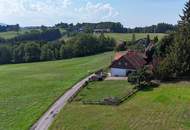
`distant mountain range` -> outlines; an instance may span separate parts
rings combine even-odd
[[[0,22],[0,26],[7,26],[7,24],[1,23]]]

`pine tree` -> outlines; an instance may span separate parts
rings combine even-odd
[[[183,10],[183,15],[179,16],[181,17],[181,19],[178,23],[178,29],[175,35],[174,40],[171,41],[173,42],[172,44],[168,50],[168,52],[170,53],[166,54],[166,58],[164,59],[160,65],[160,70],[162,74],[162,76],[167,77],[170,76],[170,77],[183,76],[190,74],[190,0],[187,1],[189,2],[186,2],[185,7]],[[165,76],[164,75],[165,72]]]
[[[188,3],[187,1],[183,10],[183,15],[179,17],[181,17],[181,21],[179,21],[178,28],[178,30],[176,38],[176,43],[174,45],[173,49],[175,50],[175,54],[172,54],[176,56],[177,60],[177,68],[176,68],[178,73],[180,74],[184,74],[185,73],[190,72],[190,0],[188,0]]]
[[[183,10],[183,14],[181,17],[180,15],[181,19],[179,22],[178,26],[178,30],[176,34],[175,41],[174,45],[171,48],[170,54],[167,56],[168,60],[172,62],[173,68],[172,68],[176,75],[183,75],[188,73],[189,71],[190,73],[190,0],[185,4],[185,8]]]
[[[187,1],[183,10],[183,15],[180,15],[181,20],[179,22],[180,27],[181,26],[188,25],[190,22],[190,0],[188,0],[188,3]]]

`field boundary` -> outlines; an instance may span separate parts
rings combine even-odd
[[[110,105],[117,106],[121,104],[122,103],[127,100],[139,91],[139,89],[135,88],[134,88],[125,95],[121,97],[114,97],[106,98],[102,100],[98,100],[96,101],[90,100],[82,101],[83,104],[88,105]]]

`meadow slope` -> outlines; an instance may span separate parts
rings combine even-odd
[[[106,53],[93,56],[78,58],[67,60],[56,61],[36,63],[23,64],[9,65],[1,65],[0,68],[0,130],[27,130],[48,108],[52,103],[68,89],[74,84],[82,78],[92,72],[103,67],[107,67],[111,60],[112,52],[108,52],[110,53]]]
[[[76,101],[72,103],[67,105],[65,108],[59,115],[52,126],[51,126],[50,130],[189,130],[190,128],[190,83],[182,82],[183,83],[178,83],[162,84],[159,88],[155,88],[152,90],[141,91],[119,106],[118,107],[114,106],[87,105],[83,105],[80,101]],[[82,97],[88,96],[88,92],[81,92],[84,96]],[[115,84],[116,89],[117,89],[117,84]],[[100,93],[97,93],[98,98]]]

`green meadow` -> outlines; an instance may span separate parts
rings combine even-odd
[[[43,114],[54,101],[73,85],[82,78],[86,76],[90,73],[95,71],[101,68],[107,67],[111,61],[112,52],[108,52],[110,53],[105,53],[93,56],[65,60],[55,61],[23,64],[7,65],[1,65],[0,68],[0,130],[28,130],[33,123]]]
[[[81,101],[75,101],[69,104],[63,109],[54,122],[50,129],[51,130],[189,130],[190,128],[190,82],[180,82],[178,83],[166,83],[157,88],[141,91],[136,94],[122,104],[118,106],[112,106],[90,105],[83,105]],[[84,89],[79,96],[82,94],[85,95],[89,98],[89,94],[91,90],[85,91]],[[94,94],[93,97],[100,97],[100,92],[91,92],[91,94]],[[115,90],[117,87],[121,85],[113,82],[111,86],[115,85]],[[97,84],[96,88],[98,88],[100,84]],[[102,94],[107,93],[107,92],[102,92]],[[92,90],[93,91],[96,89],[94,88]],[[106,89],[101,89],[103,91]],[[112,88],[109,90],[112,91]]]
[[[6,39],[10,39],[15,37],[19,35],[19,33],[15,31],[9,31],[7,32],[0,32],[0,37]]]
[[[93,82],[86,86],[81,93],[80,92],[76,100],[87,101],[99,101],[108,98],[112,97],[115,98],[121,98],[127,95],[130,90],[131,92],[134,86],[128,83],[128,81],[105,81],[101,82]]]
[[[128,41],[132,40],[132,37],[133,33],[107,33],[104,35],[109,36],[114,38],[118,41],[122,41],[120,40],[124,41]],[[144,38],[148,37],[146,36],[149,35],[152,40],[155,36],[158,36],[158,40],[159,39],[163,38],[166,34],[160,33],[134,33],[136,37],[136,40]]]

